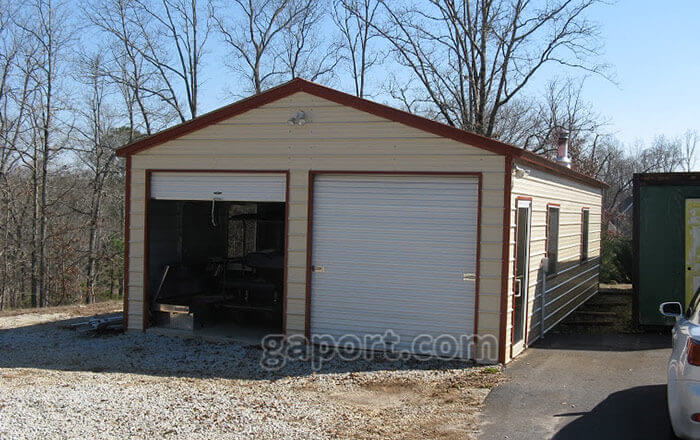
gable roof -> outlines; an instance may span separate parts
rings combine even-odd
[[[563,166],[536,154],[518,147],[416,115],[391,107],[364,99],[299,78],[295,78],[283,84],[200,116],[147,137],[140,139],[116,150],[117,156],[127,157],[189,133],[299,92],[303,92],[346,106],[353,108],[399,123],[498,154],[521,160],[529,165],[597,187],[608,187],[605,183]]]

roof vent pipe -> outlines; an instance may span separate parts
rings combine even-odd
[[[562,130],[559,135],[557,147],[557,156],[556,160],[559,164],[564,166],[571,169],[571,160],[568,153],[568,148],[569,134],[566,130]]]

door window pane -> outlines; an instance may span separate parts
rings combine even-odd
[[[524,317],[525,313],[528,283],[527,273],[529,253],[529,231],[530,227],[529,222],[529,207],[518,207],[517,214],[516,235],[517,239],[516,244],[515,290],[514,305],[514,343],[517,343],[524,339]]]
[[[547,246],[548,268],[548,273],[553,274],[557,272],[558,258],[558,248],[559,226],[559,207],[550,206],[548,207],[547,222]]]
[[[589,238],[589,210],[585,208],[582,212],[582,234],[581,257],[582,262],[588,258]]]

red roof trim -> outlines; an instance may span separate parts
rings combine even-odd
[[[295,78],[289,82],[203,115],[150,136],[136,141],[117,150],[117,155],[123,157],[132,155],[144,150],[205,127],[275,101],[298,92],[304,92],[350,107],[440,136],[448,138],[498,154],[520,158],[529,163],[539,165],[548,171],[563,175],[596,187],[606,187],[604,183],[555,163],[545,158],[511,145],[400,110],[351,95],[299,78]]]
[[[587,185],[600,188],[606,188],[610,186],[605,183],[587,175],[568,168],[558,164],[535,153],[525,150],[520,149],[519,154],[513,156],[528,165],[542,170],[548,172],[563,176]]]
[[[129,156],[189,133],[232,117],[293,94],[301,90],[299,80],[295,80],[289,82],[261,93],[220,108],[180,124],[174,126],[144,138],[140,139],[120,148],[116,152],[117,156],[124,157]]]
[[[439,136],[448,138],[499,154],[515,154],[522,149],[505,143],[432,120],[401,110],[354,96],[310,82],[305,81],[302,88],[304,92],[353,108],[434,134]]]

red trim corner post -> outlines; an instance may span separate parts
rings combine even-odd
[[[505,156],[504,179],[503,217],[502,250],[501,287],[499,351],[498,360],[501,364],[506,362],[507,322],[509,293],[508,289],[509,279],[510,241],[511,205],[510,207],[513,159],[511,155]]]

